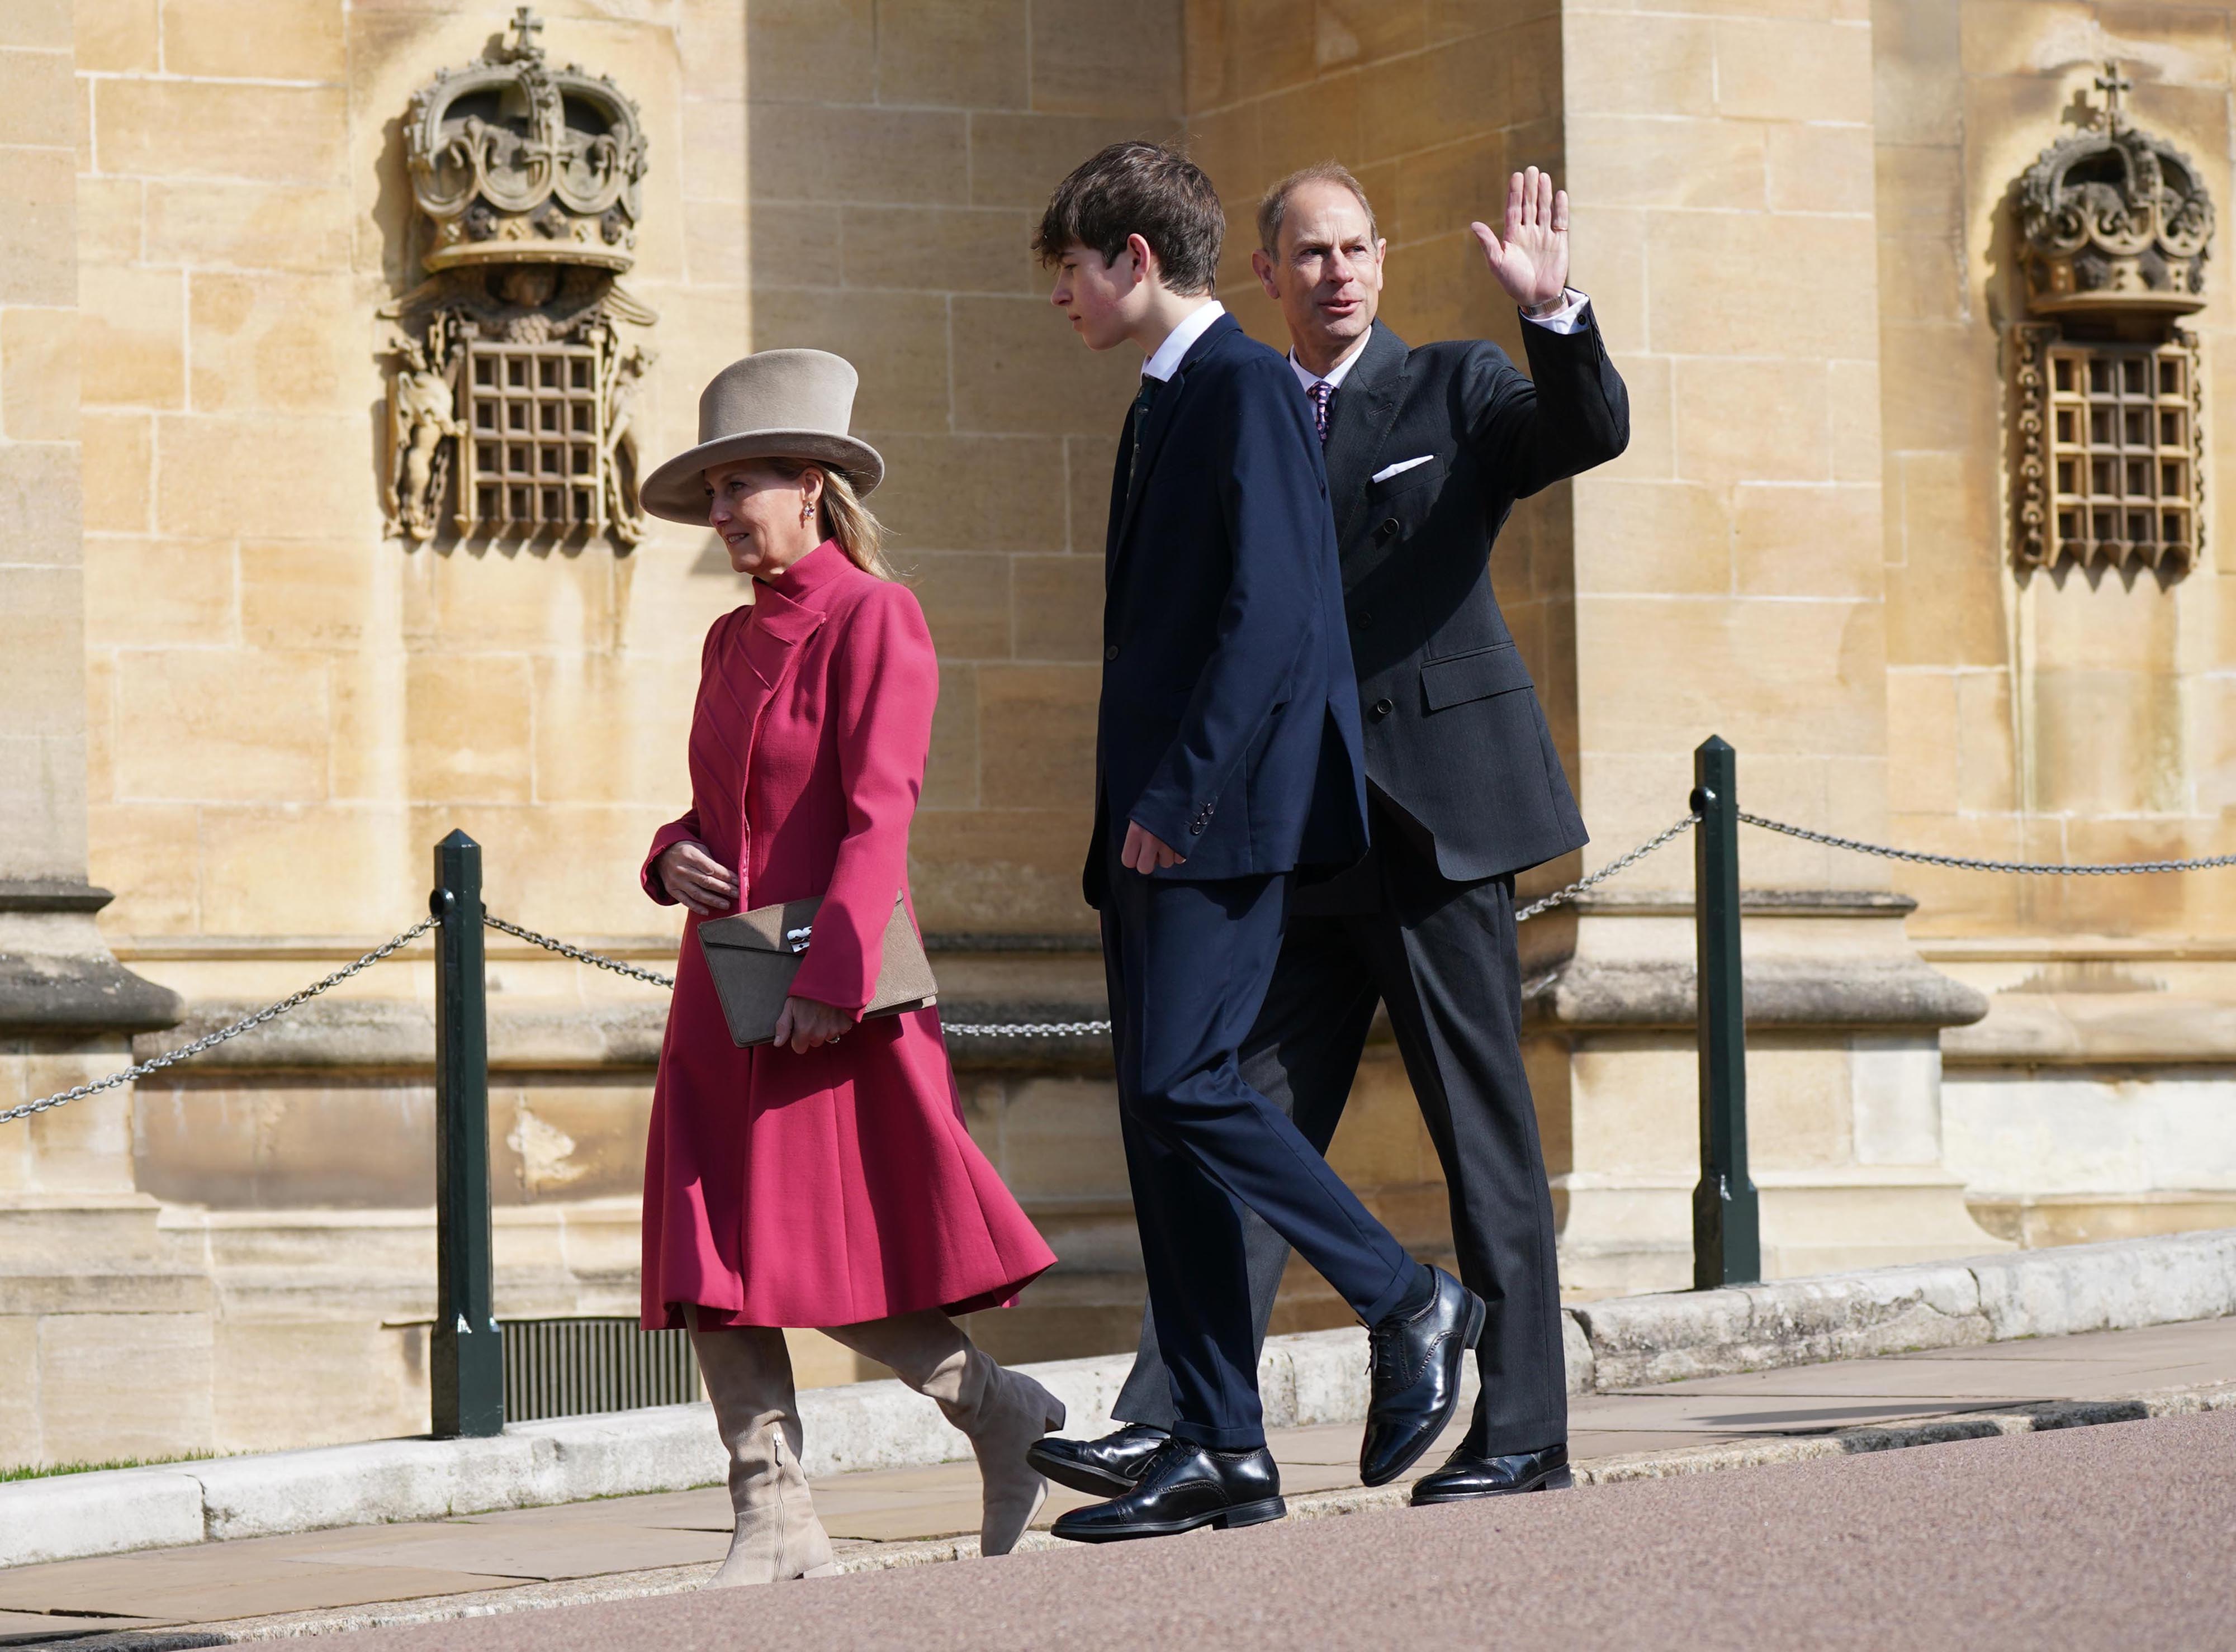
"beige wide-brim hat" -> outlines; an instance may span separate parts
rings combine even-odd
[[[645,478],[639,493],[644,509],[664,519],[701,525],[708,519],[705,469],[752,458],[787,458],[825,465],[844,473],[859,495],[867,495],[883,481],[884,462],[874,448],[848,434],[858,375],[852,364],[836,354],[812,349],[781,349],[759,352],[733,364],[715,376],[700,398],[699,444],[662,463]]]

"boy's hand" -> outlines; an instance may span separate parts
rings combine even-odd
[[[1121,863],[1128,869],[1146,875],[1185,862],[1185,857],[1136,823],[1129,821],[1121,854]]]

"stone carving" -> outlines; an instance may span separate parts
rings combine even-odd
[[[2133,84],[2110,62],[2094,83],[2106,96],[2089,127],[2046,148],[2017,184],[2019,256],[2026,315],[2011,327],[2009,356],[2013,408],[2012,555],[2018,568],[2150,569],[2168,579],[2188,572],[2202,550],[2204,485],[2201,364],[2197,338],[2174,323],[2204,305],[2204,271],[2214,222],[2213,208],[2192,165],[2175,148],[2134,128],[2120,102]]]
[[[414,96],[405,129],[408,169],[428,240],[425,282],[380,311],[392,324],[387,513],[391,532],[424,543],[440,533],[445,511],[460,537],[606,538],[623,551],[641,541],[646,521],[638,500],[635,403],[654,353],[624,331],[651,326],[657,317],[617,284],[633,261],[648,149],[635,105],[608,80],[573,64],[554,70],[534,40],[543,23],[523,5],[503,39],[464,69],[445,69]]]
[[[2121,97],[2133,84],[2110,62],[2094,83],[2107,97],[2091,128],[2067,137],[2044,151],[2020,180],[2020,224],[2029,311],[2037,315],[2132,314],[2139,311],[2178,315],[2203,307],[2204,265],[2214,223],[2213,207],[2188,159],[2170,144],[2136,129],[2121,107]]]

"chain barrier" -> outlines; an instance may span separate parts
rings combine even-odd
[[[317,982],[221,1029],[92,1083],[0,1111],[0,1124],[13,1122],[135,1081],[261,1026],[392,955],[436,927],[439,920],[431,915]],[[2076,864],[1999,861],[1899,849],[1824,833],[1740,811],[1736,817],[1744,824],[1831,848],[1899,861],[1962,870],[2030,875],[2119,875],[2236,868],[2236,855],[2182,860]],[[1702,817],[1695,811],[1601,869],[1529,903],[1515,913],[1516,923],[1525,922],[1608,880],[1700,824]],[[674,977],[596,953],[484,914],[484,926],[575,960],[672,990]],[[1112,1030],[1108,1019],[1036,1023],[948,1024],[942,1030],[957,1036],[1005,1038],[1099,1037]]]
[[[1599,870],[1531,903],[1515,913],[1515,922],[1522,923],[1556,906],[1570,901],[1594,886],[1610,878],[1701,823],[1702,816],[1697,810],[1679,820],[1659,835]]]
[[[2236,866],[2236,855],[2187,860],[2079,864],[1995,861],[1897,849],[1838,836],[1738,811],[1737,817],[1742,823],[1825,846],[1895,860],[1953,869],[2003,874],[2041,875],[2110,875],[2213,869]]]
[[[196,1055],[269,1022],[384,960],[436,927],[439,920],[431,915],[338,971],[252,1015],[181,1046],[103,1078],[0,1112],[0,1124],[15,1121],[127,1084]]]

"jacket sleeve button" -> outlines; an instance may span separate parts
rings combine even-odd
[[[1106,646],[1103,657],[1106,661],[1115,661],[1120,655],[1120,647],[1115,643]]]

